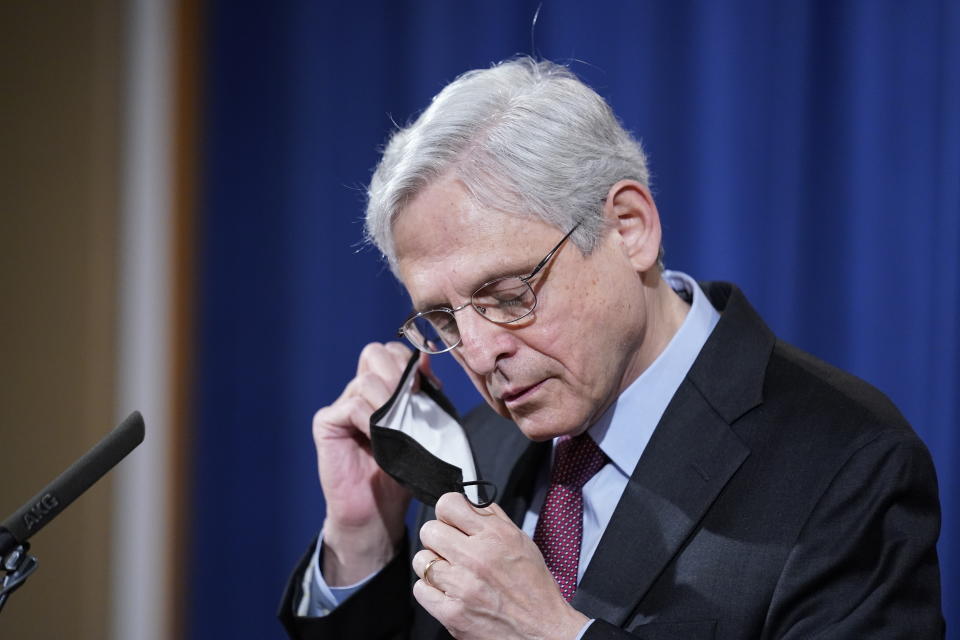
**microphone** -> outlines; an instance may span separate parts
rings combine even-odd
[[[144,421],[139,411],[134,411],[118,426],[45,488],[4,521],[0,529],[0,559],[25,542],[47,524],[140,444],[144,438]]]

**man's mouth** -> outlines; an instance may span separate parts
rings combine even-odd
[[[513,387],[505,390],[500,399],[508,406],[519,404],[531,398],[542,386],[546,379],[545,379],[531,385],[518,387]]]

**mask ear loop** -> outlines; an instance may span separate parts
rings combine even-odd
[[[461,491],[469,502],[474,506],[478,508],[483,508],[487,507],[496,501],[497,493],[497,488],[495,484],[489,481],[479,480],[474,481],[468,481],[461,484]],[[472,501],[463,489],[468,486],[474,486],[483,487],[482,491],[478,491],[478,495],[488,495],[486,488],[489,488],[490,498],[487,500],[482,500],[478,503]]]

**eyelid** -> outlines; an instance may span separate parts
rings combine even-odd
[[[441,303],[419,306],[415,306],[407,319],[407,321],[419,313],[423,313],[436,310],[444,310],[454,312],[466,305],[470,305],[470,300],[468,297],[463,304],[459,307],[452,305],[447,301]],[[534,267],[515,273],[502,274],[482,280],[470,290],[474,293],[486,285],[498,280],[514,277],[522,279],[529,275]]]

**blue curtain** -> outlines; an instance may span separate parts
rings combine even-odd
[[[545,0],[534,30],[535,1],[210,2],[205,11],[202,159],[197,354],[191,507],[187,638],[283,638],[273,613],[288,571],[322,522],[324,506],[318,484],[310,428],[313,411],[335,399],[352,374],[359,349],[370,340],[389,340],[408,310],[404,295],[372,251],[360,245],[363,189],[394,120],[404,122],[457,74],[522,52],[566,62],[603,95],[649,150],[669,265],[701,278],[737,281],[778,335],[871,382],[893,398],[931,449],[938,468],[944,517],[940,547],[948,628],[960,627],[960,500],[958,487],[960,392],[960,2],[928,0],[664,2],[655,0]],[[480,400],[449,358],[436,360],[453,400],[464,410]]]

